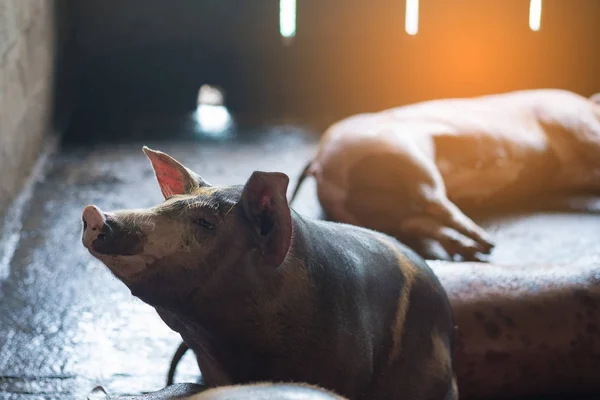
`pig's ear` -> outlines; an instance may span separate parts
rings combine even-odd
[[[265,261],[270,265],[277,266],[281,264],[285,258],[291,244],[292,228],[291,213],[287,202],[286,195],[289,181],[289,177],[283,173],[255,171],[248,180],[244,188],[241,201],[245,214],[252,226],[255,241]]]
[[[187,168],[166,153],[150,149],[144,145],[143,150],[151,163],[160,187],[162,193],[165,199],[175,195],[188,194],[192,193],[197,188],[210,185],[192,171]]]

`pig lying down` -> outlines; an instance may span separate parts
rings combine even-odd
[[[533,194],[600,189],[600,94],[590,99],[562,90],[540,89],[483,96],[473,98],[433,100],[378,112],[349,117],[331,126],[322,137],[317,154],[304,170],[292,197],[292,202],[305,176],[316,178],[318,198],[329,219],[374,229],[396,237],[427,258],[475,260],[491,252],[494,246],[493,238],[460,210],[470,206],[492,207],[502,202],[526,199]],[[447,254],[431,254],[424,245],[427,240],[440,243]]]
[[[83,213],[83,245],[141,300],[154,307],[164,322],[181,336],[195,354],[205,383],[210,387],[261,382],[304,383],[322,388],[349,399],[382,400],[453,400],[458,398],[452,363],[454,324],[446,293],[428,265],[412,251],[390,236],[360,227],[306,218],[289,209],[286,195],[289,179],[282,173],[254,172],[243,186],[213,186],[166,154],[143,148],[152,164],[165,202],[148,209],[103,212],[96,206],[87,206]]]
[[[184,400],[347,400],[334,393],[306,385],[292,384],[277,384],[266,383],[262,384],[225,386],[204,391],[202,386],[191,384],[178,384],[167,387],[158,391],[138,396],[109,396],[102,387],[97,387],[88,395],[87,400],[169,400],[173,399]]]
[[[529,398],[540,395],[563,395],[566,400],[578,394],[600,394],[600,259],[568,266],[552,265],[497,265],[466,262],[428,261],[439,278],[449,297],[457,330],[453,362],[461,399]]]

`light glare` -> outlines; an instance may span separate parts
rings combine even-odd
[[[529,21],[529,26],[532,31],[539,31],[541,24],[541,22],[542,0],[530,0]]]
[[[295,36],[296,32],[296,0],[280,0],[280,33],[282,37],[287,38],[291,38]]]
[[[419,0],[406,0],[405,27],[405,31],[410,35],[416,35],[418,31],[419,5]]]
[[[225,106],[206,104],[199,104],[196,110],[194,117],[198,128],[205,134],[220,135],[225,133],[232,125],[232,118]]]
[[[233,125],[233,118],[224,104],[224,93],[217,87],[206,84],[203,84],[198,92],[197,107],[194,116],[196,127],[203,134],[214,136],[224,136]]]

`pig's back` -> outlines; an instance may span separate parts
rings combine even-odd
[[[316,291],[319,306],[330,314],[325,316],[323,323],[333,329],[338,329],[338,321],[345,318],[332,318],[336,316],[352,316],[347,331],[354,336],[356,329],[370,331],[373,337],[385,340],[398,316],[398,312],[407,305],[401,303],[409,298],[428,297],[427,302],[433,302],[438,313],[432,312],[431,316],[441,330],[452,329],[452,322],[448,319],[449,306],[442,287],[437,278],[425,261],[409,248],[388,235],[357,226],[334,222],[310,220],[298,216],[295,222],[296,226],[293,243],[295,254],[303,258],[309,276]],[[420,287],[416,297],[411,292],[414,287]],[[383,343],[372,343],[380,347]]]
[[[360,114],[345,119],[331,126],[323,136],[311,172],[316,176],[318,195],[322,206],[334,219],[357,224],[353,216],[346,212],[343,205],[351,189],[350,171],[365,157],[390,154],[395,155],[398,165],[414,164],[416,155],[423,162],[433,162],[443,179],[448,196],[454,202],[480,201],[538,191],[549,186],[562,166],[571,166],[579,162],[578,143],[586,143],[586,122],[595,119],[597,105],[586,98],[570,91],[551,89],[518,91],[467,98],[456,98],[433,100],[398,107],[376,113]],[[567,180],[571,177],[577,173],[567,173]],[[393,180],[403,177],[389,177]]]
[[[294,230],[291,250],[293,262],[282,267],[302,274],[308,278],[301,301],[304,308],[309,304],[310,312],[302,317],[302,340],[306,348],[312,349],[306,355],[322,383],[347,397],[358,397],[359,393],[368,393],[384,374],[391,374],[390,363],[401,359],[398,354],[402,349],[401,343],[415,339],[427,341],[434,333],[448,343],[453,334],[453,325],[449,303],[441,285],[427,264],[413,252],[389,236],[363,228],[339,223],[306,219],[292,211]],[[423,362],[428,359],[425,350],[406,354],[410,362]],[[406,332],[419,332],[416,336]]]
[[[303,259],[308,275],[316,289],[319,305],[324,309],[338,314],[354,314],[357,301],[361,302],[361,321],[353,321],[357,324],[365,324],[383,329],[388,323],[393,314],[390,310],[390,304],[395,304],[403,289],[406,279],[406,273],[398,264],[398,256],[385,241],[378,238],[367,229],[333,222],[306,220],[299,217],[295,223],[301,228],[294,230],[293,246],[295,255]],[[331,320],[323,323],[337,323]],[[371,311],[378,310],[376,314]]]

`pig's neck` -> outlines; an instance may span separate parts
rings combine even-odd
[[[185,312],[156,308],[160,316],[170,328],[180,333],[184,341],[196,354],[205,382],[209,385],[219,385],[248,382],[260,378],[260,374],[272,368],[270,354],[286,354],[293,351],[296,345],[307,340],[306,333],[314,330],[314,310],[319,309],[313,304],[314,298],[310,296],[310,282],[301,259],[295,255],[299,250],[292,248],[284,263],[268,279],[262,278],[260,287],[249,291],[236,290],[211,301],[212,306],[201,306],[189,309]]]
[[[156,307],[157,312],[161,318],[170,328],[179,333],[184,341],[188,346],[196,355],[204,383],[209,386],[220,386],[232,384],[234,381],[220,361],[218,354],[215,350],[219,348],[219,344],[214,342],[213,335],[210,334],[200,326],[187,318],[181,316],[161,307]]]
[[[187,317],[157,308],[158,313],[169,327],[180,334],[185,342],[196,354],[204,382],[210,386],[253,382],[269,369],[269,358],[271,354],[285,354],[293,349],[293,344],[307,338],[300,337],[301,333],[312,329],[302,329],[301,322],[313,320],[308,308],[297,307],[293,313],[298,321],[285,321],[290,315],[280,311],[279,307],[271,305],[271,310],[264,309],[268,306],[258,300],[257,307],[265,310],[259,313],[252,313],[242,308],[235,317],[232,312],[223,311],[220,317],[202,315],[200,319]]]

